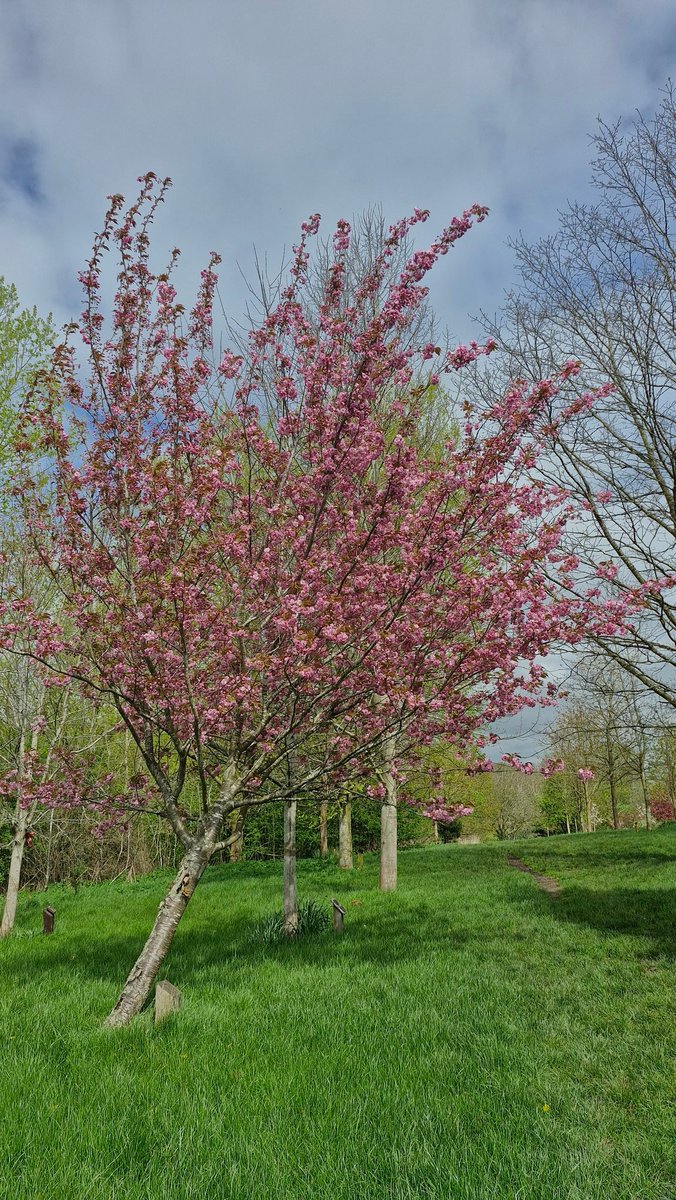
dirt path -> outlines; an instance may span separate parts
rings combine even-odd
[[[560,894],[561,890],[561,886],[556,880],[551,877],[537,873],[535,870],[528,866],[521,860],[510,854],[507,858],[508,865],[523,872],[531,875],[535,880],[538,886],[549,894],[554,896]]]

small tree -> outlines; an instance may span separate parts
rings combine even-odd
[[[26,562],[24,531],[16,504],[12,502],[10,486],[15,477],[18,464],[14,449],[14,438],[24,402],[36,372],[48,358],[55,335],[50,321],[40,318],[35,310],[22,310],[15,287],[0,277],[0,580],[5,586],[10,579],[23,589],[33,592],[44,590],[45,576]],[[3,793],[0,802],[8,806],[11,835],[6,895],[0,927],[0,938],[5,936],[13,929],[25,847],[31,838],[31,825],[36,813],[35,804],[22,804],[23,790],[29,776],[36,771],[38,780],[51,769],[49,763],[39,766],[37,760],[38,730],[43,720],[44,688],[34,665],[27,659],[19,664],[4,655],[0,664],[0,725],[3,729],[5,743],[2,756],[4,769]]]
[[[5,598],[5,640],[43,664],[57,682],[75,681],[91,700],[112,703],[144,760],[148,794],[185,848],[180,867],[108,1022],[125,1024],[142,1008],[183,913],[211,857],[231,840],[226,827],[231,812],[309,794],[323,781],[371,773],[396,733],[398,756],[441,735],[462,749],[486,723],[537,702],[545,673],[535,660],[555,638],[574,643],[587,630],[623,620],[625,606],[557,595],[546,577],[560,568],[559,542],[573,506],[529,476],[545,432],[538,429],[559,382],[515,386],[482,418],[468,410],[444,457],[426,457],[416,441],[416,415],[427,389],[483,352],[477,345],[442,354],[433,343],[413,344],[405,337],[425,297],[424,275],[486,211],[476,206],[449,225],[427,250],[414,252],[395,281],[380,289],[391,256],[408,232],[428,218],[424,211],[390,228],[380,254],[346,306],[340,300],[350,227],[339,221],[329,279],[317,322],[308,323],[302,299],[316,217],[307,222],[279,303],[250,336],[246,352],[212,359],[211,318],[216,256],[203,275],[197,302],[188,314],[178,302],[168,272],[154,276],[149,265],[149,224],[165,190],[150,174],[137,201],[127,212],[115,196],[83,279],[86,301],[79,331],[89,359],[89,375],[82,377],[73,345],[59,345],[28,416],[41,450],[55,462],[52,495],[29,483],[22,491],[35,556],[58,582],[65,615],[58,621],[36,610],[27,597]],[[118,288],[108,335],[100,306],[100,269],[110,243],[119,253]],[[196,780],[196,807],[187,801],[186,781]],[[318,763],[317,740],[327,749]]]

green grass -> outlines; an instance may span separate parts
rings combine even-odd
[[[9,1200],[223,1200],[672,1200],[676,1195],[674,1086],[676,911],[676,827],[649,833],[602,833],[502,845],[430,848],[401,854],[399,893],[379,895],[375,857],[350,876],[319,862],[299,863],[301,897],[340,898],[347,911],[345,936],[328,933],[281,946],[265,947],[251,935],[258,920],[279,905],[280,865],[243,864],[211,870],[201,884],[176,937],[166,975],[184,991],[183,1011],[155,1030],[146,1012],[130,1030],[111,1032],[99,1028],[147,931],[166,883],[164,877],[21,897],[19,935],[0,946],[0,1197]],[[561,896],[549,897],[528,876],[505,865],[508,851],[561,881]],[[47,898],[57,911],[53,937],[35,934]]]

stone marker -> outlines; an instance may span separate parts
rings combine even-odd
[[[171,1014],[178,1011],[181,1006],[182,995],[180,990],[167,980],[163,980],[157,984],[155,995],[155,1023],[157,1024]]]
[[[334,932],[342,934],[344,931],[344,923],[345,909],[334,899],[332,900],[333,914],[333,926]]]
[[[357,855],[357,865],[358,869],[364,868],[363,867],[363,853],[359,852]]]
[[[54,932],[55,916],[55,911],[51,906],[43,909],[43,934],[50,934]]]

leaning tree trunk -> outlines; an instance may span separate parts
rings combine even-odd
[[[206,850],[194,847],[186,853],[170,889],[160,906],[153,928],[140,955],[128,977],[118,1000],[104,1024],[113,1028],[127,1025],[143,1008],[159,970],[170,948],[178,924],[207,865],[208,857]]]
[[[350,801],[345,801],[340,804],[339,827],[339,868],[346,870],[353,870],[353,862],[352,823],[352,806]]]
[[[297,886],[296,881],[296,833],[297,801],[285,801],[284,806],[284,851],[283,866],[284,920],[283,931],[288,936],[294,936],[298,930]]]
[[[18,805],[14,825],[11,855],[6,894],[2,920],[0,924],[0,938],[6,936],[12,931],[15,921],[20,885],[22,865],[26,841],[26,834],[28,822],[28,813]]]
[[[320,839],[320,855],[323,859],[328,856],[328,801],[322,801],[320,805],[319,835]]]

